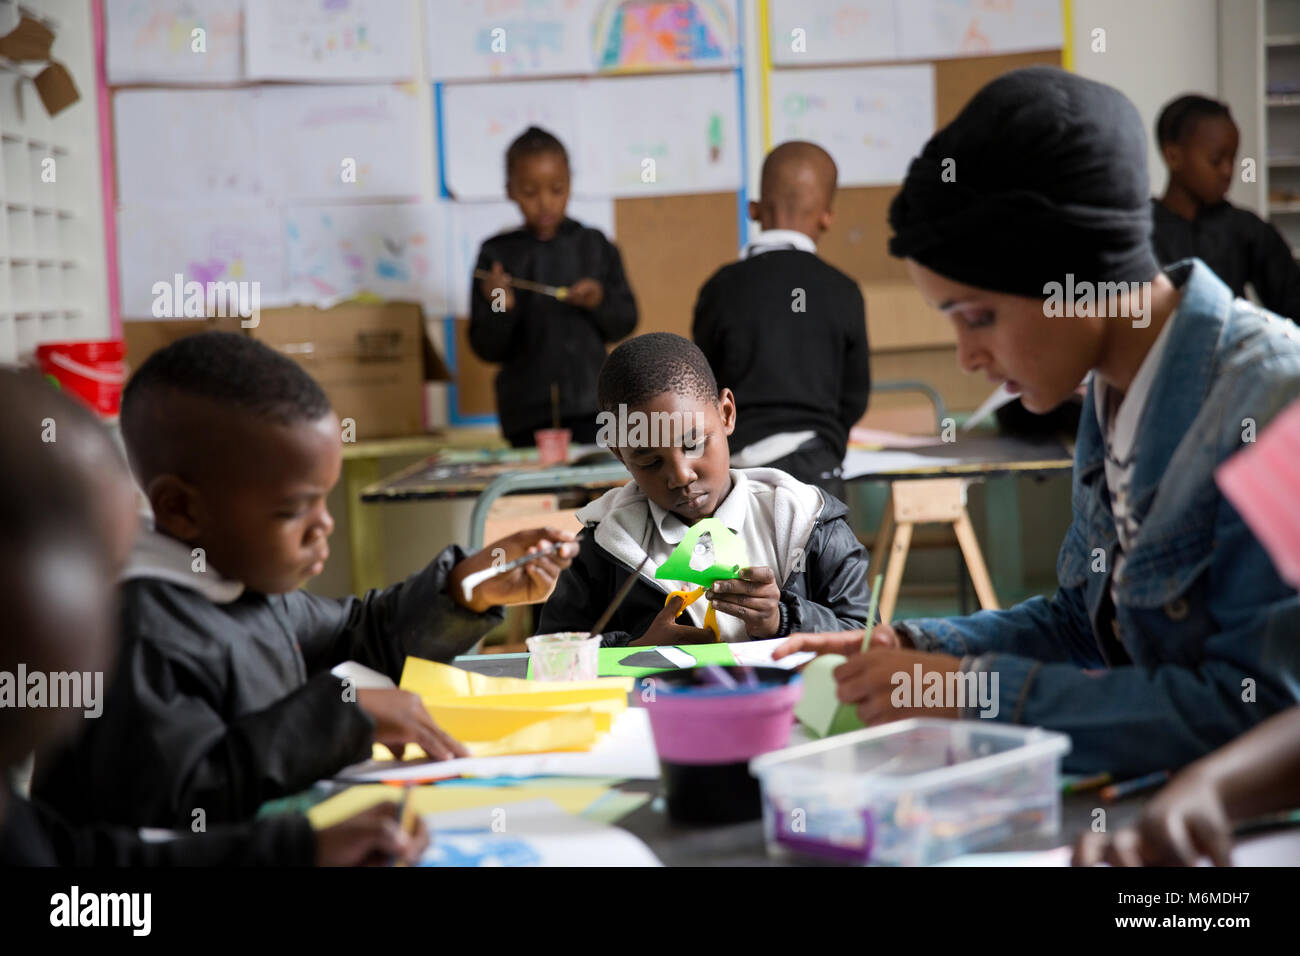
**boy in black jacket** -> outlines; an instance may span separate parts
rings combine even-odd
[[[864,628],[868,605],[866,553],[846,522],[847,509],[840,501],[773,468],[731,469],[727,439],[736,427],[736,404],[729,389],[720,389],[702,352],[685,338],[667,333],[651,333],[628,340],[612,352],[600,374],[601,444],[611,448],[632,474],[633,482],[609,492],[577,513],[586,527],[584,546],[571,567],[563,573],[540,615],[539,632],[584,631],[591,627],[631,573],[648,557],[641,576],[603,633],[605,646],[704,643],[714,641],[714,633],[703,629],[706,601],[695,601],[686,611],[690,624],[677,624],[682,599],[664,605],[670,590],[696,588],[693,584],[655,579],[654,572],[698,520],[714,516],[742,538],[750,565],[737,580],[717,581],[705,596],[715,608],[722,641],[776,638],[818,623],[833,631]]]
[[[1197,95],[1183,95],[1164,106],[1157,120],[1156,134],[1163,158],[1169,169],[1169,181],[1163,198],[1152,200],[1153,242],[1158,260],[1163,266],[1192,257],[1200,258],[1241,298],[1248,282],[1265,308],[1300,323],[1300,269],[1288,244],[1277,229],[1250,211],[1228,203],[1225,197],[1237,169],[1238,129],[1225,103]]]
[[[0,605],[5,608],[7,626],[0,633],[0,681],[25,668],[27,679],[10,690],[26,694],[34,675],[43,675],[49,696],[40,707],[0,706],[0,777],[7,777],[30,752],[71,731],[79,721],[94,719],[101,701],[103,670],[113,654],[113,576],[132,545],[135,494],[122,459],[90,412],[35,375],[0,371],[0,458],[8,464],[0,473]],[[398,856],[415,863],[428,839],[421,827],[411,836],[398,829],[394,805],[374,809],[315,834],[305,815],[288,814],[161,842],[146,842],[132,828],[103,826],[71,826],[48,808],[23,798],[6,780],[0,784],[0,866],[63,865],[342,865],[390,861]],[[53,441],[41,440],[47,424],[53,428]],[[56,689],[81,688],[70,699]]]
[[[571,187],[567,152],[557,137],[532,126],[511,143],[506,155],[507,193],[524,215],[525,227],[487,239],[480,251],[475,270],[491,273],[474,284],[469,331],[470,344],[480,359],[503,365],[495,380],[498,413],[503,434],[515,448],[534,445],[534,431],[553,426],[552,387],[558,388],[560,426],[572,431],[573,442],[591,444],[596,438],[596,379],[608,344],[630,335],[637,323],[637,310],[617,248],[598,230],[584,226],[564,215]],[[510,286],[512,277],[568,289],[563,299]]]
[[[829,226],[838,170],[828,153],[812,143],[793,141],[777,146],[763,162],[760,199],[750,203],[750,215],[764,230],[739,261],[723,267],[701,288],[694,311],[693,337],[709,361],[720,386],[732,390],[741,416],[729,444],[738,467],[765,466],[780,469],[843,499],[842,467],[849,430],[866,410],[870,388],[869,354],[863,297],[856,282],[817,257],[815,241]]]
[[[464,749],[435,725],[417,695],[395,689],[359,689],[330,672],[338,664],[353,659],[398,680],[407,654],[444,661],[466,650],[502,617],[498,604],[543,599],[575,548],[570,534],[549,530],[518,533],[468,558],[455,546],[445,549],[424,570],[382,591],[335,601],[299,590],[300,583],[322,571],[333,525],[325,500],[342,467],[339,423],[322,390],[300,366],[259,342],[227,332],[185,337],[150,357],[135,374],[122,397],[122,427],[133,469],[153,508],[153,525],[140,535],[121,581],[122,652],[102,716],[47,767],[38,762],[35,793],[75,822],[97,819],[147,826],[191,825],[249,818],[265,800],[293,793],[369,755],[375,741],[392,749],[413,741],[434,759],[464,754]],[[557,553],[483,583],[467,600],[459,584],[466,575],[489,565],[495,547],[509,560],[544,544]]]

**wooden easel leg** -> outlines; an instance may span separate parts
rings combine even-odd
[[[888,623],[892,618],[901,586],[901,582],[914,526],[912,522],[900,522],[897,526],[889,553],[879,609],[881,623]]]
[[[981,606],[984,610],[995,610],[1000,608],[967,511],[963,506],[960,516],[953,521],[955,532]]]
[[[885,503],[880,526],[876,534],[869,556],[868,577],[868,584],[874,582],[876,575],[882,573],[880,569],[887,564],[895,528],[895,507],[892,486]]]

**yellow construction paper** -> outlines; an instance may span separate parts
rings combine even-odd
[[[416,786],[411,788],[410,799],[416,812],[422,815],[485,806],[498,806],[544,798],[550,799],[570,813],[579,813],[605,794],[610,788],[602,786],[538,786],[526,785],[503,787],[452,787]],[[352,787],[310,808],[306,813],[313,826],[318,829],[334,825],[366,809],[384,802],[401,802],[404,788],[383,784],[364,784]]]
[[[588,710],[615,716],[627,709],[627,695],[620,688],[568,691],[556,693],[522,694],[496,694],[451,698],[422,698],[429,709],[440,706],[469,709],[521,708],[525,709],[563,711]]]
[[[477,733],[470,737],[458,737],[474,757],[566,751],[585,751],[590,749],[600,735],[597,726],[598,715],[588,711],[576,712],[544,712],[547,716],[494,739],[476,739]],[[417,745],[407,743],[403,756],[404,760],[427,759],[427,754]],[[387,748],[376,744],[372,750],[372,757],[377,760],[391,759]],[[436,776],[436,765],[431,767],[430,776]],[[485,710],[479,712],[485,716],[491,712]]]
[[[529,725],[552,718],[566,712],[591,715],[596,733],[609,733],[614,715],[609,712],[578,705],[570,705],[562,710],[539,707],[508,706],[502,707],[476,706],[463,706],[459,704],[425,703],[430,715],[441,728],[457,739],[479,741],[498,740]]]
[[[403,689],[417,693],[425,699],[498,694],[527,694],[544,693],[551,694],[583,690],[620,688],[625,695],[633,689],[633,679],[629,677],[616,677],[600,678],[590,681],[558,682],[541,682],[515,678],[492,677],[416,657],[407,657],[399,686]]]

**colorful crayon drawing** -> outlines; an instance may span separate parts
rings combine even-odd
[[[735,45],[735,19],[731,4],[712,0],[607,0],[595,18],[593,28],[596,68],[600,71],[643,71],[675,67],[724,66],[733,62]]]
[[[536,866],[542,864],[542,856],[527,840],[500,835],[486,828],[467,829],[438,829],[435,840],[421,862],[421,866],[488,867],[505,867]]]
[[[115,84],[150,81],[209,82],[233,81],[241,77],[243,0],[206,0],[200,3],[189,0],[121,0],[105,4],[107,72],[109,82]],[[202,30],[203,44],[202,55],[195,55],[195,30]]]
[[[445,226],[444,212],[440,204],[378,204],[296,207],[285,210],[284,224],[289,292],[295,300],[325,306],[366,292],[390,299],[414,299],[430,303],[441,311],[445,301],[445,270],[438,267]]]
[[[318,79],[334,81],[342,79],[413,79],[415,71],[414,41],[415,29],[414,7],[408,3],[391,3],[384,0],[246,0],[245,23],[245,50],[248,77],[266,79]]]

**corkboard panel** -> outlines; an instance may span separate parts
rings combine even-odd
[[[484,362],[471,349],[468,334],[469,322],[467,318],[457,318],[452,321],[454,328],[455,343],[454,347],[455,365],[452,379],[457,389],[456,410],[461,417],[495,415],[497,411],[495,399],[494,382],[499,366]]]
[[[977,91],[993,79],[1013,70],[1038,65],[1061,66],[1061,50],[1048,50],[996,56],[946,59],[935,61],[936,117],[936,130],[950,122]]]
[[[889,255],[887,245],[891,232],[888,225],[888,207],[899,186],[841,188],[835,195],[832,208],[834,217],[830,229],[818,240],[818,254],[826,261],[861,283],[898,282],[910,284],[904,262]]]
[[[721,266],[738,258],[738,197],[736,192],[616,200],[615,205],[616,242],[620,249],[628,279],[639,307],[639,319],[635,334],[656,331],[673,332],[689,338],[694,304],[700,287]]]

